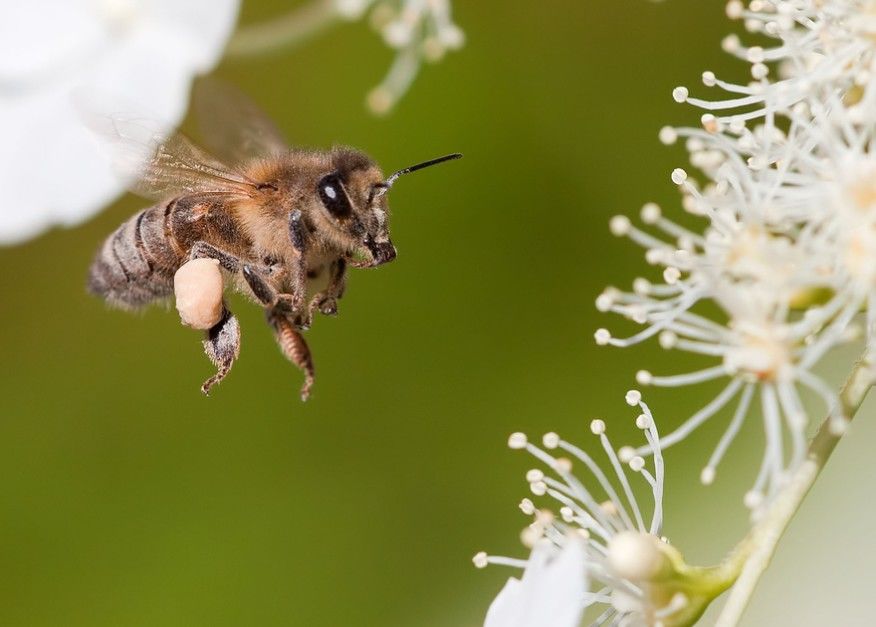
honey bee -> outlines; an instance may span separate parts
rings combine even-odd
[[[188,261],[205,258],[218,260],[226,282],[262,306],[283,354],[303,371],[302,401],[308,398],[314,378],[313,358],[301,333],[310,326],[313,314],[335,315],[345,288],[348,267],[371,268],[392,261],[397,255],[390,236],[386,193],[400,176],[462,156],[456,153],[404,168],[385,178],[374,160],[354,148],[338,147],[322,151],[290,148],[273,124],[248,99],[227,91],[206,99],[195,95],[212,126],[213,144],[228,157],[222,162],[180,134],[151,143],[151,154],[131,190],[160,202],[132,216],[103,242],[89,270],[88,290],[117,308],[137,309],[157,301],[167,301],[173,294],[175,272]],[[240,350],[240,324],[223,299],[220,320],[205,332],[204,350],[218,370],[200,386],[205,395],[228,374]],[[126,141],[125,129],[114,122],[112,128],[122,142]]]

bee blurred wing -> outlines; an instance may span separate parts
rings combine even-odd
[[[255,102],[229,84],[210,78],[200,78],[195,85],[193,95],[193,105],[201,136],[209,150],[231,163],[240,163],[256,157],[270,157],[289,150],[288,144],[280,131]]]
[[[127,181],[131,191],[145,197],[159,200],[190,193],[214,192],[251,196],[258,188],[258,183],[232,168],[227,166],[196,146],[182,134],[178,133],[170,137],[164,137],[153,122],[142,119],[126,119],[116,115],[115,117],[88,120],[90,127],[110,143],[114,166]]]

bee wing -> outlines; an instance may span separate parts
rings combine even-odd
[[[143,119],[127,119],[117,116],[96,121],[92,119],[90,126],[112,144],[114,166],[127,181],[131,191],[144,197],[160,200],[184,194],[210,192],[251,196],[257,191],[259,184],[233,168],[226,165],[198,147],[180,132],[167,138],[155,129],[154,123]]]
[[[193,104],[201,135],[209,150],[231,163],[240,163],[256,157],[270,157],[289,150],[289,146],[281,132],[255,102],[229,84],[210,78],[201,78],[196,82],[193,94]]]
[[[159,141],[152,155],[146,162],[139,176],[132,185],[133,192],[150,197],[166,198],[171,195],[199,192],[225,192],[251,196],[258,188],[258,183],[239,172],[227,166],[196,146],[183,135],[179,133],[169,138]]]

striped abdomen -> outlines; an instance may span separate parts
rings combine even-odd
[[[169,240],[170,236],[165,226],[169,206],[157,205],[140,212],[124,223],[106,239],[90,268],[88,284],[89,291],[106,299],[110,304],[126,308],[136,308],[170,296],[173,291],[173,277],[181,262],[182,254],[177,252]]]

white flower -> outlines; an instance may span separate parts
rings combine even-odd
[[[16,242],[35,236],[53,224],[72,225],[87,219],[123,192],[123,182],[113,174],[109,158],[90,131],[83,126],[73,93],[82,93],[101,106],[95,115],[131,114],[148,116],[169,132],[185,115],[191,81],[198,74],[208,71],[218,60],[237,17],[238,0],[56,0],[6,3],[0,26],[0,92],[0,188],[4,189],[0,209],[0,243]]]
[[[845,93],[853,89],[861,92],[856,97],[863,108],[871,109],[876,102],[876,94],[870,78],[876,54],[873,43],[876,32],[876,2],[870,0],[755,0],[745,3],[740,0],[731,0],[726,4],[729,18],[742,20],[746,30],[773,41],[774,45],[744,46],[737,35],[730,35],[723,40],[724,50],[749,63],[753,81],[745,85],[720,80],[713,72],[703,72],[703,83],[708,87],[717,87],[728,93],[725,99],[709,100],[688,97],[687,90],[676,92],[676,99],[712,111],[729,112],[718,120],[737,123],[768,116],[778,111],[787,110],[817,91],[824,90]],[[775,81],[770,79],[771,74],[777,74]]]
[[[704,85],[720,87],[732,97],[712,102],[691,98],[686,87],[675,88],[674,99],[726,115],[703,114],[699,128],[664,128],[659,135],[664,144],[684,139],[692,164],[706,176],[704,185],[680,168],[670,175],[683,194],[682,208],[706,221],[702,230],[686,228],[664,216],[657,205],[645,205],[641,220],[664,234],[660,238],[636,227],[625,216],[612,219],[611,232],[628,237],[647,249],[646,261],[663,269],[661,283],[637,278],[629,294],[610,288],[596,300],[599,310],[617,312],[645,328],[630,338],[616,338],[605,328],[595,332],[597,343],[626,347],[657,335],[662,346],[714,357],[718,363],[705,369],[681,375],[657,376],[644,369],[636,375],[640,385],[682,386],[726,377],[728,385],[711,401],[660,442],[666,448],[735,402],[726,431],[701,473],[704,484],[714,481],[716,467],[754,404],[760,405],[766,439],[765,451],[756,482],[744,501],[756,511],[775,495],[805,455],[808,418],[801,395],[803,388],[824,400],[820,413],[835,413],[839,406],[838,395],[812,372],[829,349],[856,336],[855,319],[866,310],[868,340],[876,333],[876,161],[871,153],[876,128],[876,93],[869,79],[875,49],[876,3],[850,0],[816,1],[729,1],[728,15],[744,19],[746,28],[778,40],[776,47],[743,47],[736,36],[725,41],[725,48],[751,63],[753,82],[745,86],[719,81],[711,71],[703,74]],[[834,414],[833,426],[842,429],[845,417]]]
[[[553,475],[532,468],[526,477],[533,495],[551,497],[559,506],[559,519],[548,509],[538,509],[528,497],[521,502],[520,509],[535,520],[521,534],[524,545],[535,547],[528,561],[479,553],[472,559],[477,567],[499,564],[526,569],[522,581],[512,579],[493,604],[486,624],[490,627],[556,624],[535,618],[535,613],[547,613],[549,604],[571,618],[573,608],[583,609],[597,605],[606,606],[595,623],[627,626],[650,625],[656,620],[667,620],[688,606],[688,598],[683,594],[656,595],[665,601],[657,607],[650,593],[653,584],[672,569],[669,546],[661,536],[664,469],[657,430],[650,412],[637,391],[629,391],[626,398],[629,405],[639,407],[642,413],[635,420],[654,452],[653,473],[646,468],[645,460],[628,448],[616,453],[606,435],[605,421],[592,420],[591,431],[598,439],[611,467],[612,480],[586,451],[550,432],[543,437],[543,448],[532,444],[523,433],[514,433],[509,439],[510,448],[524,449],[546,465]],[[623,467],[624,463],[645,479],[651,490],[653,506],[650,518],[646,519]],[[588,469],[585,476],[573,475],[573,460]],[[512,608],[524,613],[528,622],[513,622],[516,615]],[[571,576],[571,563],[581,564],[581,572]],[[557,457],[547,451],[561,451],[570,457]],[[683,577],[666,577],[676,585]],[[560,581],[563,570],[570,579]],[[577,555],[579,545],[583,549],[580,559]],[[545,544],[556,546],[552,553]]]
[[[653,204],[643,210],[644,219],[678,239],[670,245],[626,223],[624,229],[613,228],[648,248],[647,258],[665,268],[663,285],[637,278],[632,293],[609,289],[596,300],[600,310],[616,312],[646,327],[631,338],[615,338],[605,328],[597,332],[596,342],[624,347],[658,336],[663,348],[682,350],[716,358],[716,365],[689,373],[661,377],[643,369],[636,374],[638,384],[671,387],[685,386],[724,378],[729,380],[721,392],[659,442],[664,449],[684,439],[690,432],[735,402],[736,406],[723,436],[700,474],[706,484],[714,481],[716,468],[751,409],[757,391],[763,417],[766,445],[760,472],[745,501],[752,509],[761,505],[783,485],[788,470],[801,462],[806,451],[805,430],[808,421],[798,389],[806,388],[822,398],[825,413],[839,406],[837,395],[811,371],[825,353],[842,340],[861,303],[848,292],[839,292],[823,306],[810,306],[802,316],[791,307],[795,300],[812,289],[828,288],[835,275],[830,271],[835,253],[816,239],[791,239],[774,226],[765,225],[760,211],[741,195],[733,198],[734,212],[722,211],[716,202],[696,192],[689,179],[685,181],[711,222],[702,235],[689,233],[660,215]],[[695,306],[707,301],[719,307],[727,322],[719,323],[695,310]],[[790,457],[786,459],[785,437],[791,440]],[[727,200],[735,186],[729,186],[720,199]],[[651,446],[644,446],[636,453],[647,454]]]

